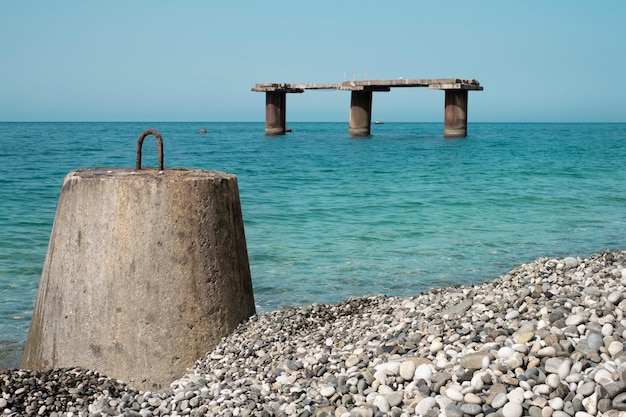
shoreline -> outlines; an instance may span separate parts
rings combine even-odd
[[[582,258],[539,258],[493,280],[478,284],[431,290],[409,297],[376,296],[350,299],[337,304],[316,304],[256,314],[193,366],[189,373],[172,383],[169,390],[140,393],[94,372],[75,369],[45,372],[0,370],[0,408],[19,415],[43,413],[47,415],[129,415],[338,416],[391,416],[426,415],[516,417],[528,415],[536,417],[626,416],[626,321],[625,317],[626,251],[605,251]]]

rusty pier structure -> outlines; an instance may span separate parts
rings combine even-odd
[[[369,136],[371,131],[371,120],[373,92],[388,92],[393,88],[425,87],[436,90],[443,90],[445,94],[444,123],[444,137],[449,138],[467,137],[467,123],[468,91],[482,91],[483,88],[478,81],[455,78],[443,79],[410,79],[345,81],[340,83],[257,83],[251,90],[255,92],[264,92],[266,96],[266,110],[265,131],[266,135],[281,135],[286,133],[286,97],[288,93],[302,93],[306,90],[334,90],[351,91],[349,125],[349,135],[354,136]]]

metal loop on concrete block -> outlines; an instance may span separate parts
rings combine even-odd
[[[149,135],[154,135],[157,141],[158,153],[158,158],[159,170],[162,171],[164,170],[163,153],[163,141],[160,133],[153,129],[148,129],[141,133],[138,139],[136,159],[136,170],[141,170],[142,151],[142,147],[144,139]]]

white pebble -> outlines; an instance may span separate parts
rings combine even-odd
[[[557,370],[557,373],[559,377],[563,380],[569,376],[571,371],[572,363],[570,359],[565,359],[559,366]]]
[[[610,323],[605,323],[602,327],[601,331],[602,335],[606,337],[611,336],[613,335],[614,329],[613,325]]]
[[[554,410],[562,410],[564,405],[564,401],[563,399],[559,397],[556,397],[549,400],[549,406]]]
[[[558,374],[548,374],[545,381],[547,385],[554,389],[555,389],[561,384],[561,380]]]
[[[423,399],[415,406],[415,407],[414,411],[415,415],[426,415],[430,410],[432,408],[436,405],[436,401],[435,398],[431,397],[427,397]]]
[[[508,401],[507,394],[502,392],[497,394],[496,395],[493,399],[491,404],[493,408],[497,409],[501,409]]]
[[[380,364],[375,367],[376,370],[384,372],[388,375],[397,375],[400,369],[400,362],[394,361],[391,362],[387,362]]]
[[[432,370],[430,365],[426,364],[421,364],[416,368],[414,376],[414,380],[424,379],[426,381],[430,381],[432,374]]]
[[[598,369],[594,376],[594,381],[599,384],[602,385],[606,385],[611,383],[614,382],[613,378],[611,373],[605,369],[601,368],[602,369]]]
[[[412,381],[415,373],[416,365],[414,361],[410,360],[406,360],[401,363],[399,370],[399,373],[402,378],[407,381]]]
[[[393,393],[395,391],[390,386],[386,385],[380,385],[378,388],[378,393],[382,395],[389,395]]]
[[[623,296],[623,295],[621,291],[613,291],[607,296],[607,300],[613,304],[617,305],[621,300]],[[623,269],[621,275],[622,277],[626,277],[626,269]]]
[[[514,402],[521,403],[524,401],[524,390],[520,388],[516,388],[512,390],[507,394],[507,397],[510,402]]]
[[[513,348],[506,346],[499,349],[497,355],[499,359],[506,359],[512,356],[515,352]]]
[[[321,388],[320,393],[321,396],[328,398],[335,394],[336,390],[333,386],[329,386]]]
[[[516,318],[520,315],[519,311],[515,310],[510,310],[505,316],[505,320],[508,321]]]
[[[581,315],[575,314],[576,315],[569,316],[565,321],[566,326],[577,326],[582,323],[584,319]]]
[[[598,396],[597,392],[594,392],[593,394],[588,397],[587,397],[582,400],[582,404],[588,414],[595,416],[597,413]]]
[[[464,395],[463,400],[464,402],[472,404],[482,404],[482,399],[477,395],[473,393],[468,393]]]
[[[387,377],[387,373],[381,370],[377,370],[373,375],[375,380],[379,382],[379,384],[386,384]]]
[[[523,409],[521,403],[517,402],[507,402],[502,409],[502,413],[503,417],[521,417],[523,412]]]
[[[381,395],[379,395],[374,399],[373,404],[382,412],[387,412],[391,409],[389,403],[385,397]]]
[[[462,393],[453,387],[449,387],[445,392],[445,396],[449,398],[454,401],[462,401],[464,397]]]
[[[434,341],[430,346],[430,352],[434,354],[442,350],[444,346],[443,342],[439,341]]]
[[[608,349],[608,351],[611,356],[614,357],[618,354],[620,353],[624,350],[623,343],[618,341],[613,341],[609,344]]]

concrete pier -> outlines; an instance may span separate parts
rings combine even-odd
[[[349,128],[349,134],[353,136],[366,136],[370,134],[370,130],[372,111],[372,93],[388,91],[392,88],[426,87],[433,90],[445,90],[444,130],[444,138],[466,137],[467,133],[467,113],[468,91],[482,91],[483,88],[478,81],[454,78],[448,79],[406,79],[345,81],[341,83],[320,83],[316,84],[298,83],[257,83],[251,90],[255,92],[266,92],[266,123],[265,130],[267,135],[277,135],[284,134],[286,130],[286,93],[301,93],[305,90],[328,89],[351,91],[351,98]]]
[[[371,122],[372,96],[372,91],[352,91],[351,96],[351,102],[349,124],[349,134],[352,136],[370,136]]]

